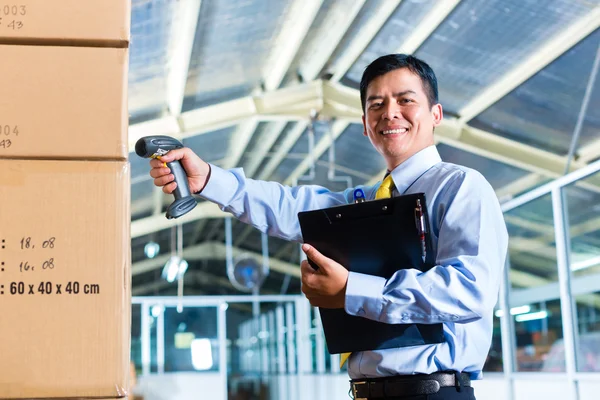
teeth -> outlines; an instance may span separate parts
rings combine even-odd
[[[403,129],[386,130],[382,132],[384,135],[393,134],[397,134],[406,132],[408,130],[405,128],[401,128]]]

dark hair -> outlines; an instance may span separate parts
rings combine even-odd
[[[434,72],[428,64],[421,60],[411,55],[401,54],[390,54],[379,57],[366,67],[360,83],[360,93],[363,112],[365,111],[366,103],[366,94],[368,86],[374,79],[387,73],[397,69],[406,68],[420,77],[425,92],[429,103],[429,108],[438,103],[438,94],[437,79]]]

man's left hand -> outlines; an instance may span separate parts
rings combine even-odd
[[[323,255],[310,245],[304,244],[302,249],[310,260],[319,267],[318,271],[312,268],[306,259],[301,263],[301,270],[302,290],[312,306],[326,308],[344,308],[345,304],[345,298],[346,286],[348,278],[348,270],[338,263],[331,259]]]

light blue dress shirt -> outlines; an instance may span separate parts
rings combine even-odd
[[[443,323],[445,339],[444,343],[353,353],[349,359],[348,370],[351,379],[452,370],[470,373],[472,379],[479,379],[492,339],[493,309],[496,303],[508,245],[508,235],[500,206],[493,189],[481,174],[474,170],[442,161],[435,146],[431,146],[419,152],[394,169],[391,173],[396,188],[394,195],[424,192],[426,197],[436,266],[426,272],[415,269],[400,269],[389,279],[350,272],[347,284],[345,310],[350,314],[388,323]],[[302,238],[297,215],[300,211],[329,207],[353,202],[353,189],[334,193],[322,187],[313,185],[289,188],[278,183],[252,180],[245,177],[242,169],[224,170],[211,164],[211,178],[200,195],[241,220],[273,236],[300,242]],[[379,183],[373,186],[361,186],[367,199],[374,199]]]

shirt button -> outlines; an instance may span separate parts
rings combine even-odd
[[[364,315],[366,314],[364,309],[362,308],[361,308],[357,311],[357,315]]]
[[[402,320],[404,321],[408,321],[409,319],[409,318],[408,314],[402,314]]]
[[[453,314],[452,319],[457,320],[459,317],[455,315],[454,316]]]

